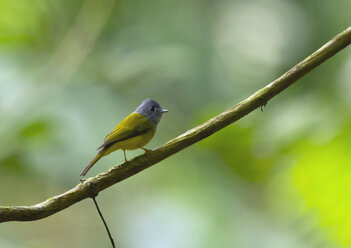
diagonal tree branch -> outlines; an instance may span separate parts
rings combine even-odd
[[[137,157],[127,162],[112,168],[108,171],[86,180],[63,194],[52,197],[41,203],[31,206],[0,206],[0,222],[13,221],[31,221],[44,218],[60,211],[82,200],[90,197],[94,197],[101,191],[121,181],[134,175],[191,145],[207,137],[241,118],[248,114],[257,108],[264,105],[273,97],[294,83],[300,78],[347,46],[351,44],[351,27],[339,34],[319,49],[304,60],[295,66],[279,78],[266,86],[235,106],[215,117],[177,137],[149,153]]]

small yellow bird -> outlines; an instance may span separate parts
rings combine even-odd
[[[121,149],[123,149],[125,161],[127,161],[125,150],[134,150],[140,148],[146,151],[149,151],[143,147],[152,139],[156,131],[156,128],[164,112],[165,114],[169,110],[164,109],[155,101],[151,99],[145,99],[135,111],[119,123],[111,133],[105,137],[104,142],[98,149],[98,153],[79,176],[85,176],[89,170],[98,160],[114,151]]]

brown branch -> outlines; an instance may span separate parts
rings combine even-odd
[[[347,46],[351,43],[351,27],[339,34],[311,55],[291,69],[279,78],[240,103],[230,109],[211,119],[201,125],[190,130],[149,153],[137,157],[127,162],[112,168],[108,171],[100,174],[81,183],[72,189],[60,195],[52,197],[41,203],[31,206],[0,207],[0,222],[13,221],[30,221],[44,218],[60,211],[84,199],[95,196],[101,191],[125,179],[130,177],[193,144],[207,137],[241,118],[257,108],[264,105],[273,97],[294,83],[300,78]]]

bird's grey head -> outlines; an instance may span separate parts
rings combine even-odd
[[[165,109],[164,109],[155,101],[151,99],[146,99],[139,105],[135,112],[140,114],[146,117],[156,126],[160,120],[164,112],[165,113],[169,111]]]

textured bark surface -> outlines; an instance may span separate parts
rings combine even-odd
[[[31,206],[0,206],[0,222],[13,221],[30,221],[44,218],[62,210],[82,200],[96,195],[101,191],[125,179],[130,177],[193,144],[205,138],[227,126],[267,103],[271,98],[278,94],[326,60],[347,46],[351,43],[351,27],[339,34],[311,55],[288,71],[279,78],[266,86],[235,106],[202,124],[171,140],[165,144],[149,153],[139,156],[127,162],[112,168],[106,172],[86,180],[63,194],[52,197],[41,203]]]

